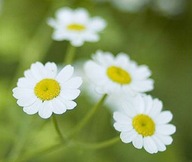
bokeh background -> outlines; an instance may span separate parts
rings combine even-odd
[[[78,162],[125,162],[129,161],[134,162],[192,162],[192,101],[191,97],[192,91],[192,1],[186,1],[182,0],[182,5],[173,13],[161,11],[152,4],[146,6],[141,9],[131,11],[117,7],[112,1],[76,0],[1,0],[0,5],[0,161],[15,161],[20,157],[24,157],[54,145],[58,142],[58,137],[55,131],[51,120],[43,120],[37,115],[30,116],[24,113],[21,108],[17,106],[15,99],[12,96],[12,88],[16,86],[17,78],[23,76],[23,71],[31,66],[29,65],[36,61],[46,62],[51,61],[62,64],[68,44],[68,41],[56,42],[51,39],[52,30],[46,23],[48,17],[53,17],[56,10],[61,7],[66,6],[73,8],[84,7],[89,11],[91,16],[100,16],[104,18],[108,24],[105,30],[101,34],[101,38],[99,42],[95,43],[86,43],[81,47],[77,49],[75,61],[87,60],[97,49],[101,49],[105,51],[110,51],[115,54],[122,52],[129,54],[131,58],[141,64],[145,64],[149,66],[152,72],[152,77],[155,81],[155,88],[150,94],[162,100],[164,104],[164,110],[170,110],[175,115],[172,122],[177,128],[177,132],[173,135],[174,141],[172,145],[168,146],[166,151],[152,155],[149,154],[143,150],[138,150],[130,144],[124,144],[121,142],[109,147],[101,149],[89,149],[77,147],[62,147],[47,151],[46,153],[41,153],[26,160],[30,162],[42,162],[46,161],[55,162],[71,161]],[[118,135],[119,133],[114,130],[112,124],[112,113],[104,106],[97,112],[86,127],[77,135],[77,140],[92,142],[102,141]],[[82,93],[77,100],[78,104],[77,108],[57,117],[61,129],[64,134],[76,125],[84,116],[94,103],[86,93]]]

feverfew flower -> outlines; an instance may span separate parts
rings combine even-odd
[[[106,26],[106,22],[101,18],[100,17],[96,17],[90,18],[88,13],[85,9],[81,8],[79,8],[75,10],[70,9],[70,8],[65,7],[60,9],[56,12],[56,19],[52,18],[48,19],[48,24],[54,28],[55,30],[52,37],[55,40],[60,41],[65,40],[69,40],[73,46],[81,46],[83,45],[85,41],[90,42],[96,42],[100,39],[99,38],[98,32],[102,31],[105,27]]]
[[[92,60],[86,62],[84,68],[86,73],[89,78],[95,85],[97,90],[101,92],[102,93],[106,93],[108,94],[120,91],[128,93],[132,95],[136,95],[135,94],[149,91],[153,89],[153,80],[148,78],[149,76],[150,78],[151,73],[147,66],[143,65],[139,66],[133,61],[130,60],[127,54],[123,53],[119,53],[115,58],[111,53],[107,52],[97,51]]]
[[[139,95],[133,99],[131,103],[129,102],[124,105],[123,106],[124,110],[117,112],[115,112],[113,116],[115,121],[114,126],[116,130],[121,132],[120,136],[121,140],[125,143],[129,143],[132,142],[134,146],[135,147],[139,149],[143,147],[147,152],[152,153],[150,154],[156,153],[159,151],[165,151],[166,149],[166,145],[170,145],[171,144],[173,140],[171,136],[169,136],[176,132],[176,128],[173,124],[168,124],[172,119],[172,115],[170,111],[162,111],[162,103],[160,100],[156,99],[152,99],[151,96],[144,95],[144,96]]]
[[[13,95],[17,100],[17,104],[22,107],[23,107],[23,111],[30,115],[38,113],[40,117],[45,118],[49,118],[53,113],[58,114],[63,114],[66,110],[70,110],[74,108],[77,104],[73,100],[79,96],[80,92],[79,88],[82,83],[82,79],[79,77],[72,77],[74,72],[74,68],[70,65],[65,66],[62,70],[58,73],[56,64],[48,62],[44,66],[41,62],[37,62],[32,64],[29,70],[24,71],[24,77],[18,80],[17,87],[13,89]]]

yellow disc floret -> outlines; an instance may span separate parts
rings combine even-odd
[[[71,24],[67,26],[67,28],[68,30],[79,31],[85,30],[87,28],[83,25],[81,24],[77,24],[73,23],[75,24]]]
[[[129,73],[123,69],[119,67],[115,66],[110,66],[107,70],[107,74],[110,79],[115,82],[121,84],[129,84],[131,81],[131,77]]]
[[[155,124],[153,120],[147,115],[141,114],[138,115],[133,118],[132,124],[134,128],[138,133],[139,134],[140,134],[145,137],[148,136],[152,136],[154,134],[155,130]]]
[[[52,79],[44,79],[42,80],[36,84],[36,85],[34,89],[35,95],[40,99],[44,101],[46,100],[50,100],[58,96],[60,92],[61,89],[59,84],[56,80]]]

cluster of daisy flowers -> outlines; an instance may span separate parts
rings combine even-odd
[[[116,57],[109,52],[97,51],[92,60],[86,62],[85,67],[85,71],[88,77],[95,86],[95,92],[98,92],[102,94],[109,94],[108,102],[115,112],[113,112],[114,123],[114,127],[116,130],[121,132],[120,135],[121,140],[125,143],[129,143],[132,142],[135,147],[139,149],[143,148],[148,152],[152,154],[166,149],[166,145],[170,145],[172,142],[172,138],[171,136],[176,130],[175,126],[171,124],[167,124],[172,120],[172,115],[170,111],[162,111],[163,106],[161,101],[157,99],[153,99],[150,95],[143,94],[153,89],[153,80],[149,78],[151,76],[151,72],[146,65],[136,65],[138,64],[130,59],[127,54],[123,53],[119,53]]]
[[[166,145],[170,145],[173,141],[171,136],[176,130],[175,126],[169,123],[172,119],[172,115],[170,111],[162,111],[163,106],[161,101],[157,99],[153,99],[150,95],[143,94],[152,90],[154,81],[148,77],[151,77],[151,72],[146,65],[138,65],[136,62],[132,61],[126,53],[120,53],[116,56],[109,52],[98,51],[93,56],[91,60],[87,61],[84,66],[84,72],[91,82],[88,83],[93,86],[96,92],[108,96],[108,100],[106,102],[113,108],[114,128],[119,131],[122,142],[127,143],[132,142],[135,147],[139,149],[143,148],[150,153],[156,153],[159,151],[163,151],[166,149]],[[38,113],[40,117],[45,119],[50,118],[52,114],[62,114],[75,108],[78,104],[74,101],[80,94],[80,87],[82,83],[82,78],[74,75],[74,67],[70,65],[65,65],[60,71],[55,63],[51,62],[44,64],[37,62],[32,64],[30,68],[24,72],[24,77],[20,78],[17,83],[17,87],[13,89],[13,95],[17,100],[17,104],[22,107],[24,112],[30,115]],[[58,41],[67,40],[74,46],[78,47],[83,45],[85,41],[91,42],[95,42],[99,40],[99,33],[105,28],[106,23],[102,18],[98,17],[90,18],[88,12],[84,9],[80,8],[75,10],[66,7],[59,9],[56,13],[56,19],[52,18],[48,19],[48,24],[55,29],[52,36],[53,39]]]

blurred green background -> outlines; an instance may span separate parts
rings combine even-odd
[[[177,126],[177,131],[173,136],[174,141],[172,145],[168,146],[166,151],[158,154],[151,155],[143,150],[138,150],[130,144],[124,144],[121,142],[109,147],[101,149],[84,149],[77,147],[63,147],[49,151],[45,154],[41,153],[37,156],[33,157],[25,161],[34,162],[55,161],[61,162],[65,161],[84,162],[141,162],[192,162],[192,101],[191,97],[192,91],[192,1],[186,1],[185,11],[181,14],[173,17],[166,17],[148,8],[142,11],[135,13],[123,12],[117,9],[109,3],[96,3],[90,0],[4,0],[0,12],[0,161],[14,161],[18,158],[49,147],[57,143],[58,139],[51,120],[43,120],[37,115],[30,116],[24,113],[21,108],[17,106],[15,99],[12,96],[12,88],[16,86],[17,78],[23,76],[23,71],[31,66],[29,65],[36,61],[46,62],[51,61],[61,64],[65,54],[68,43],[67,41],[57,42],[51,39],[52,30],[46,23],[47,17],[53,17],[56,10],[61,7],[68,6],[73,8],[82,7],[87,8],[91,16],[102,16],[108,23],[107,27],[101,34],[101,40],[96,43],[86,43],[81,47],[77,49],[76,61],[88,59],[97,49],[101,49],[105,51],[110,51],[115,54],[122,52],[128,53],[132,59],[136,61],[140,64],[145,64],[149,66],[152,72],[152,77],[155,81],[155,88],[150,94],[162,100],[164,104],[164,110],[170,110],[174,115],[172,123]],[[106,109],[102,107],[95,115],[90,122],[76,138],[82,141],[93,142],[102,141],[120,134],[114,130],[112,124],[112,114]],[[87,95],[82,93],[78,100],[78,107],[75,109],[57,117],[61,129],[64,134],[76,125],[91,107],[93,104]],[[23,68],[18,68],[20,64]]]

